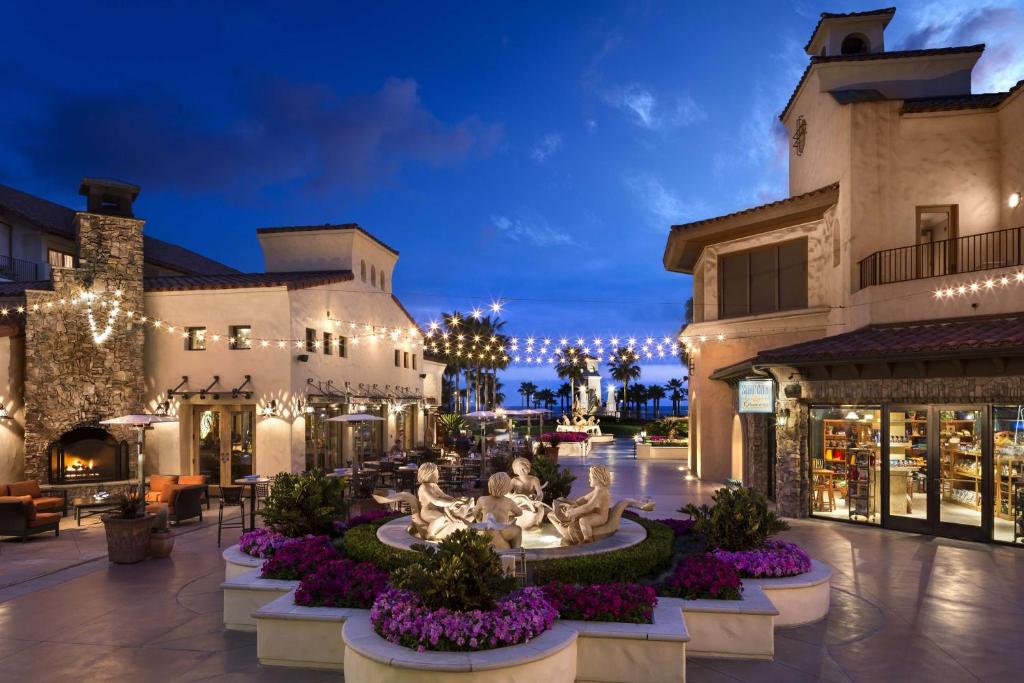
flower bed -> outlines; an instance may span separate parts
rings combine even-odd
[[[578,443],[587,441],[588,437],[587,433],[583,432],[548,432],[540,435],[540,441],[553,444],[562,443]]]
[[[768,539],[762,548],[743,551],[733,551],[715,550],[714,555],[721,560],[732,563],[743,578],[771,578],[795,576],[809,572],[812,566],[810,557],[797,545],[780,539]]]
[[[295,593],[295,604],[310,607],[341,607],[369,609],[378,595],[387,588],[388,573],[369,563],[357,563],[347,559],[336,559],[323,564],[313,572],[303,577]]]
[[[689,600],[707,599],[724,600],[741,600],[742,583],[736,567],[731,563],[720,559],[713,554],[706,553],[687,556],[681,559],[670,576],[662,584],[658,594],[668,597],[677,597]]]
[[[401,515],[388,509],[380,509],[370,511],[350,518],[344,521],[338,520],[334,522],[334,527],[335,535],[339,536],[356,527],[380,521],[384,522]]]
[[[389,520],[385,518],[351,528],[341,537],[340,548],[347,557],[359,562],[369,562],[382,569],[389,571],[393,571],[409,565],[417,561],[418,557],[415,553],[393,547],[382,542],[377,536],[377,530]]]
[[[540,588],[523,588],[498,601],[491,611],[454,612],[444,609],[431,610],[425,607],[417,595],[407,590],[391,589],[379,595],[371,610],[370,619],[376,633],[390,642],[419,651],[454,651],[465,652],[483,650],[524,643],[550,629],[558,614],[545,598]]]
[[[687,535],[693,533],[694,525],[694,520],[664,519],[659,519],[655,521],[668,527],[672,530],[676,537]]]
[[[619,583],[579,585],[554,582],[543,587],[544,594],[549,603],[557,610],[561,619],[646,624],[653,623],[653,614],[657,599],[654,589],[649,586],[630,583]]]
[[[320,565],[338,558],[338,553],[331,545],[328,536],[306,536],[308,537],[287,540],[273,555],[264,562],[261,574],[262,578],[285,580],[300,580],[306,575],[315,572]]]
[[[284,535],[269,528],[258,528],[243,533],[238,544],[241,551],[253,557],[260,558],[269,558],[288,540]]]

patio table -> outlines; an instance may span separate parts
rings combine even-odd
[[[81,527],[81,521],[82,517],[89,517],[101,514],[115,510],[119,507],[116,497],[112,496],[101,498],[93,497],[77,497],[72,500],[75,510],[76,525]]]
[[[255,524],[257,497],[256,488],[257,484],[266,484],[270,482],[270,478],[262,476],[258,478],[241,478],[234,480],[234,483],[242,486],[246,486],[250,487],[250,529],[255,529]]]

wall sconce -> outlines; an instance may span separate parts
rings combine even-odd
[[[1021,203],[1022,196],[1020,192],[1012,192],[1009,196],[1008,200],[1008,204],[1009,208],[1013,209],[1018,207]]]
[[[0,401],[0,420],[13,420],[13,418],[8,412],[5,405]]]
[[[261,416],[265,418],[274,418],[279,417],[278,404],[276,399],[272,399],[261,411]]]
[[[160,416],[167,416],[169,411],[170,405],[170,401],[163,401],[158,403],[157,407],[154,414]]]
[[[789,408],[782,408],[777,415],[777,426],[782,427],[787,427],[791,416],[791,412]]]

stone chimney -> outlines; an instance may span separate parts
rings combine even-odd
[[[131,218],[134,217],[132,206],[140,191],[139,186],[118,180],[86,177],[80,183],[79,194],[87,197],[87,212],[91,213]]]

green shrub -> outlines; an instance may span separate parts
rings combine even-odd
[[[695,532],[703,537],[708,548],[732,551],[754,550],[762,547],[769,536],[788,529],[789,525],[768,508],[767,499],[761,494],[750,488],[721,488],[712,495],[714,506],[690,504],[680,510],[693,517]]]
[[[629,519],[642,525],[647,531],[647,538],[637,545],[605,553],[555,559],[531,563],[534,584],[543,585],[553,581],[578,584],[632,582],[655,578],[668,567],[673,555],[674,532],[668,526],[654,521],[630,515]]]
[[[390,520],[385,519],[362,525],[348,529],[342,537],[336,541],[336,547],[350,558],[358,562],[370,562],[382,569],[394,571],[418,561],[419,557],[417,553],[399,549],[388,545],[379,540],[376,535],[378,529]]]
[[[346,516],[348,505],[343,496],[343,483],[339,478],[327,478],[323,470],[316,469],[298,474],[282,473],[278,475],[261,511],[265,524],[290,537],[299,537],[309,535],[331,535],[334,520]]]
[[[543,501],[550,506],[555,499],[568,497],[571,491],[572,485],[576,478],[569,470],[562,468],[553,460],[540,454],[533,460],[531,469],[533,474],[538,477],[544,487]]]
[[[471,529],[462,529],[451,534],[436,546],[415,545],[418,555],[416,562],[394,572],[391,579],[393,587],[410,590],[419,596],[424,605],[432,609],[446,608],[453,611],[492,610],[495,602],[515,589],[517,581],[503,570],[498,555],[492,550],[489,537]]]

